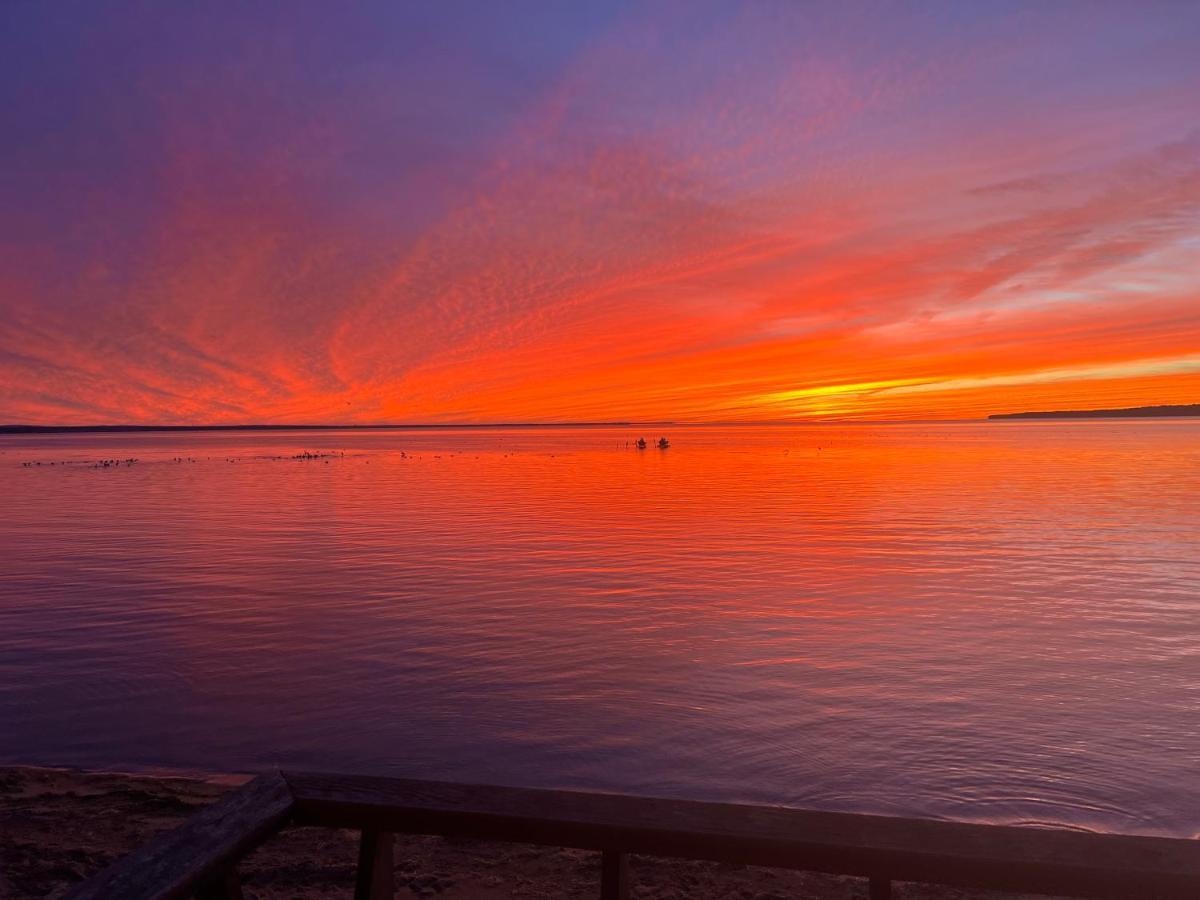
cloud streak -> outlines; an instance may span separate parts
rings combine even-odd
[[[220,17],[120,9],[96,23],[31,7],[7,11],[4,94],[14,137],[0,151],[0,420],[35,422],[227,422],[518,421],[634,418],[716,420],[827,416],[872,418],[973,416],[1041,404],[1096,406],[1197,401],[1200,376],[1189,361],[1200,344],[1200,134],[1196,130],[1200,15],[1176,7],[1092,10],[1086,29],[1067,8],[1021,7],[1015,16],[952,5],[919,13],[869,4],[840,11],[776,7],[483,13],[367,7],[335,17],[312,9],[277,22],[269,10]],[[38,55],[38,46],[67,46],[74,54]]]

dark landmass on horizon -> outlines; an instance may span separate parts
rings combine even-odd
[[[302,424],[227,424],[151,425],[124,424],[54,425],[11,424],[0,425],[0,434],[118,433],[239,431],[319,431],[426,430],[450,429],[463,430],[624,427],[629,428],[702,427],[823,426],[840,426],[964,424],[991,420],[1024,419],[1133,418],[1200,417],[1200,404],[1165,405],[1115,409],[1042,411],[991,414],[984,419],[817,419],[689,422],[676,420],[635,421],[631,420],[597,421],[460,423]]]
[[[105,433],[232,431],[325,431],[358,430],[473,429],[579,427],[635,427],[668,426],[676,424],[672,422],[647,422],[613,421],[605,422],[488,423],[394,424],[241,424],[219,425],[28,425],[19,424],[0,425],[0,434]]]
[[[1086,418],[1147,418],[1200,416],[1200,404],[1186,404],[1184,405],[1164,405],[1114,409],[1042,411],[998,414],[989,415],[988,420],[1009,419],[1063,419]]]

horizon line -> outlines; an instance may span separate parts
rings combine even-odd
[[[198,424],[78,424],[74,425],[18,423],[0,424],[0,434],[107,433],[214,431],[277,431],[300,430],[323,431],[354,430],[375,430],[545,428],[660,427],[741,427],[839,425],[934,424],[971,423],[1020,419],[1087,418],[1137,418],[1196,417],[1200,404],[1163,404],[1135,407],[994,413],[972,418],[930,418],[874,419],[830,417],[798,419],[729,420],[692,421],[667,419],[638,421],[632,420],[517,422],[368,423],[256,423]]]
[[[822,418],[799,420],[767,420],[705,421],[651,420],[512,422],[464,423],[365,423],[343,424],[289,423],[175,424],[109,424],[53,425],[14,423],[0,425],[0,434],[35,433],[54,433],[184,431],[380,430],[538,428],[664,427],[736,427],[839,424],[843,425],[960,423],[986,421],[986,418],[930,419],[854,419]]]

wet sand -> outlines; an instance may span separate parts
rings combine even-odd
[[[60,769],[0,768],[0,899],[59,897],[73,884],[94,873],[163,830],[169,829],[243,780],[240,776],[209,779],[99,773]],[[403,835],[396,836],[396,897],[480,898],[486,900],[505,898],[597,898],[599,883],[599,856],[593,852]],[[665,899],[726,898],[733,900],[783,900],[789,898],[844,900],[867,897],[865,880],[751,867],[634,857],[632,897]],[[302,900],[352,896],[358,835],[349,831],[290,827],[257,850],[240,867],[247,898]],[[896,884],[893,894],[899,898],[1012,897],[919,885]]]

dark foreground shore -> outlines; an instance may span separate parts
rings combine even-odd
[[[0,899],[59,897],[73,884],[94,873],[164,829],[171,828],[242,780],[136,776],[54,769],[0,768]],[[598,896],[599,860],[596,854],[570,850],[413,836],[397,836],[395,882],[398,897],[498,898],[594,898]],[[729,898],[739,900],[782,900],[786,898],[866,898],[866,882],[859,879],[749,867],[635,857],[633,897],[666,900]],[[357,849],[356,833],[324,829],[292,828],[275,837],[244,861],[240,869],[247,898],[302,900],[352,896]],[[967,892],[922,885],[895,884],[894,896],[901,898],[998,898],[1006,895]]]

